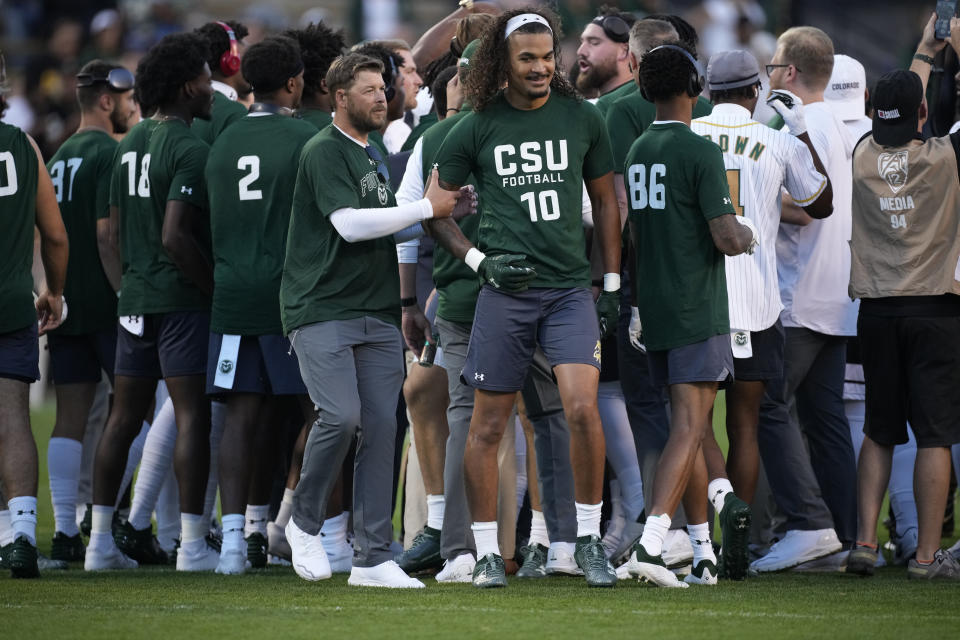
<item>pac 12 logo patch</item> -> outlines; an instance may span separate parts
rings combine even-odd
[[[893,193],[896,194],[904,188],[908,179],[908,165],[909,159],[907,150],[903,150],[893,153],[881,153],[878,158],[878,168],[879,174],[887,183],[890,187]]]

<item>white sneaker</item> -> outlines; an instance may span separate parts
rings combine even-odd
[[[176,567],[176,571],[191,572],[215,571],[219,565],[220,559],[220,554],[207,543],[206,539],[201,539],[197,545],[189,544],[182,544],[177,551]]]
[[[269,554],[280,558],[289,561],[291,557],[291,550],[285,534],[284,529],[279,526],[274,522],[268,522],[267,527],[268,551]]]
[[[319,534],[311,536],[300,529],[291,518],[285,529],[286,538],[291,550],[291,561],[297,575],[308,581],[316,581],[330,578],[333,573]]]
[[[718,582],[716,560],[701,559],[701,561],[685,576],[683,580],[686,584],[697,585],[716,585]]]
[[[572,547],[573,543],[553,543],[550,547],[545,568],[548,575],[559,575],[584,576],[583,570],[577,564],[573,553],[566,548],[568,544]]]
[[[218,564],[215,570],[216,574],[233,575],[240,575],[244,573],[247,568],[250,568],[250,563],[247,559],[246,549],[230,549],[222,548],[221,551]]]
[[[393,559],[372,567],[352,567],[347,585],[356,586],[393,588],[424,588],[425,586],[420,580],[409,577]]]
[[[282,566],[289,567],[293,564],[288,560],[279,556],[268,554],[267,562],[268,566]]]
[[[693,549],[687,532],[682,529],[675,529],[668,532],[663,543],[662,559],[668,568],[681,567],[692,563],[694,555]]]
[[[448,584],[457,583],[464,583],[468,584],[472,583],[472,577],[476,562],[472,554],[468,553],[464,553],[451,560],[445,561],[443,568],[436,574],[435,578],[438,583],[444,583]]]
[[[634,576],[630,573],[629,566],[629,560],[616,568],[616,573],[618,580],[625,580],[632,579]]]
[[[651,561],[641,561],[638,559],[636,549],[631,554],[628,564],[628,570],[630,575],[644,581],[649,582],[657,586],[672,588],[688,588],[690,584],[680,581],[676,575],[664,566]],[[645,555],[645,559],[656,560],[656,557],[650,557]],[[659,557],[662,562],[662,555]]]
[[[810,531],[791,530],[779,541],[771,547],[767,555],[751,563],[750,567],[759,573],[766,572],[780,571],[840,551],[841,545],[833,528]]]
[[[352,569],[352,561],[354,553],[354,548],[343,539],[338,543],[330,541],[328,543],[326,538],[321,538],[332,573],[350,573]]]
[[[800,572],[844,572],[849,554],[849,550],[833,553],[795,566],[790,570]]]
[[[138,562],[123,554],[111,539],[108,549],[98,548],[91,545],[87,547],[84,562],[84,570],[89,571],[117,570],[134,569],[138,568]]]

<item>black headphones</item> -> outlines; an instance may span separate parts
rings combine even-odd
[[[398,77],[399,73],[394,60],[394,55],[391,51],[388,57],[389,66],[385,65],[383,74],[382,74],[385,86],[385,98],[388,103],[392,101],[396,94],[396,90],[394,86],[395,79]]]
[[[692,69],[688,79],[687,86],[685,90],[688,96],[693,97],[699,96],[702,92],[705,85],[705,75],[702,67],[698,61],[685,49],[675,45],[665,44],[651,49],[645,56],[658,50],[669,49],[679,51],[692,64]],[[640,90],[642,97],[649,102],[653,102],[648,96],[642,84]]]

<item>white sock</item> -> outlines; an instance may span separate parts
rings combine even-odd
[[[665,514],[658,516],[648,516],[644,528],[640,541],[647,553],[652,556],[658,556],[662,554],[662,547],[664,538],[670,528],[671,518]]]
[[[710,561],[716,564],[717,560],[713,550],[712,542],[710,536],[709,527],[707,523],[692,525],[688,524],[687,529],[694,554],[694,565],[705,559]]]
[[[78,503],[75,508],[76,509],[75,514],[76,514],[75,521],[78,530],[85,516],[87,507],[86,503]]]
[[[203,514],[208,524],[214,516],[218,485],[218,471],[219,447],[222,437],[226,420],[226,404],[218,401],[212,401],[211,406],[210,455],[210,462],[208,478],[206,489]]]
[[[152,513],[156,505],[159,494],[173,466],[173,458],[177,434],[177,429],[172,401],[168,398],[163,404],[157,413],[146,437],[139,470],[134,487],[129,523],[136,529],[141,530],[150,525]]]
[[[531,510],[531,525],[530,530],[529,545],[539,544],[549,549],[550,543],[543,512],[535,510]]]
[[[82,443],[71,438],[51,437],[47,450],[49,484],[55,523],[55,530],[72,537],[80,532],[76,522],[76,507],[78,483],[81,467]]]
[[[475,541],[478,559],[490,554],[500,555],[498,539],[498,528],[496,520],[489,522],[473,522],[471,526]]]
[[[162,548],[169,552],[175,550],[176,542],[180,539],[181,525],[178,484],[174,470],[170,468],[162,485],[157,499],[154,513],[157,524],[157,538]]]
[[[11,524],[11,515],[9,509],[0,510],[0,546],[5,546],[13,542],[13,530]]]
[[[293,500],[295,489],[285,488],[283,496],[275,522],[276,525],[282,529],[286,527],[292,514]]]
[[[12,498],[7,501],[7,505],[10,512],[10,520],[13,533],[13,539],[15,540],[19,537],[25,537],[32,545],[36,546],[37,500],[36,496],[19,496],[21,497]]]
[[[205,543],[205,536],[209,533],[210,521],[202,514],[197,514],[181,513],[181,531],[182,541],[181,545],[185,550],[189,547],[191,551],[195,551]]]
[[[244,536],[249,536],[256,532],[266,537],[270,505],[248,505],[246,507],[244,531]],[[224,532],[228,528],[224,520],[223,525]]]
[[[330,545],[336,545],[346,541],[347,532],[349,521],[349,512],[345,511],[335,517],[326,519],[322,525],[320,531],[322,542],[325,546]]]
[[[708,488],[708,495],[718,515],[722,511],[726,495],[733,492],[733,486],[727,478],[717,478],[709,483]]]
[[[556,541],[558,542],[551,542],[549,549],[553,550],[557,550],[564,551],[566,555],[573,556],[576,548],[575,543]]]
[[[232,550],[245,549],[244,532],[245,534],[245,516],[242,514],[227,514],[222,516],[223,535],[222,542],[222,550]]]
[[[150,423],[144,421],[141,430],[129,447],[127,460],[118,495],[115,507],[119,505],[120,500],[133,478],[134,473],[141,461],[147,435],[150,429]]]
[[[113,544],[112,531],[112,522],[114,510],[112,506],[98,505],[94,504],[92,507],[91,526],[91,534],[88,546],[97,549],[107,549]]]
[[[600,522],[602,505],[602,501],[594,505],[575,502],[577,522],[577,537],[592,536],[600,537]]]
[[[427,503],[427,526],[436,530],[441,530],[443,522],[445,507],[445,500],[443,494],[439,495],[427,495],[426,499]]]

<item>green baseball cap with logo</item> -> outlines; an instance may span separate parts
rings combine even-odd
[[[458,61],[458,66],[460,69],[469,70],[470,66],[470,60],[480,43],[480,39],[475,39],[468,44],[464,49]]]

